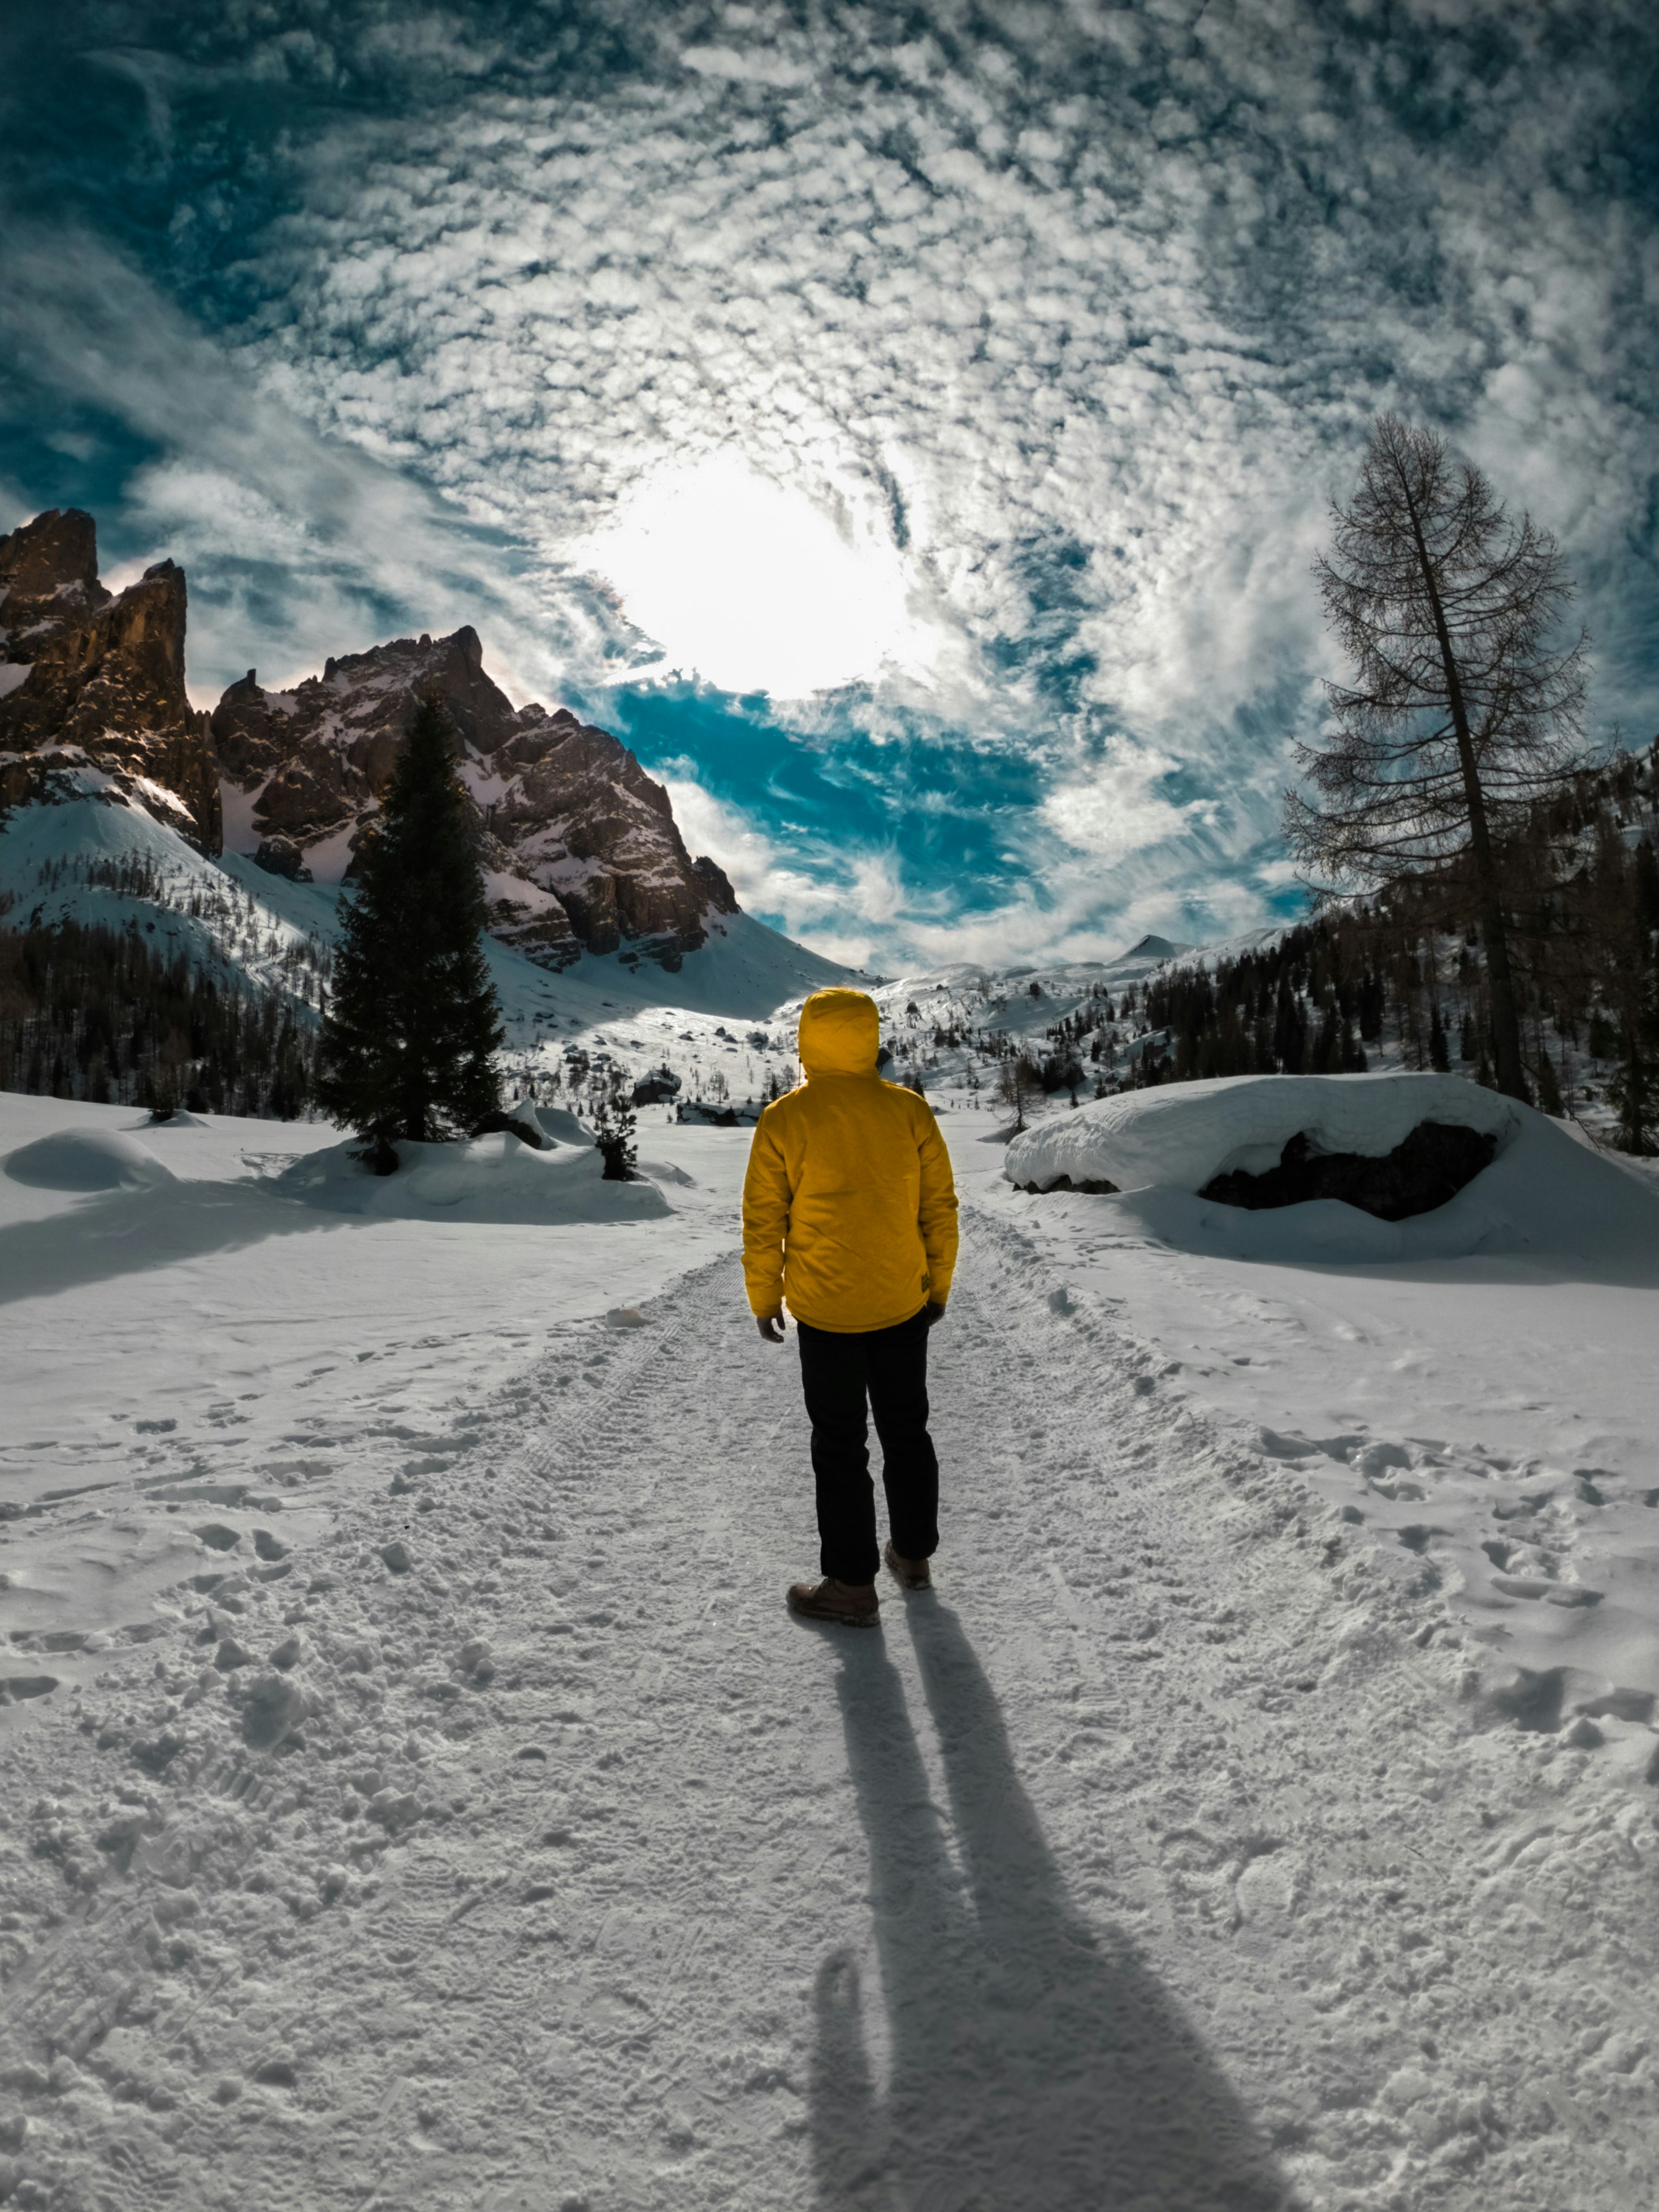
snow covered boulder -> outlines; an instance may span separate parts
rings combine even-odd
[[[1004,1159],[1007,1179],[1026,1188],[1175,1189],[1256,1210],[1322,1199],[1339,1199],[1389,1220],[1446,1202],[1516,1136],[1525,1109],[1461,1078],[1437,1073],[1374,1076],[1272,1076],[1220,1079],[1125,1093],[1050,1119],[1012,1141]]]
[[[575,1114],[565,1108],[549,1105],[538,1105],[527,1093],[502,1109],[507,1120],[526,1124],[538,1131],[546,1142],[590,1147],[593,1141],[592,1132],[585,1127]]]
[[[1349,1268],[1522,1253],[1548,1273],[1613,1283],[1659,1284],[1659,1199],[1634,1170],[1596,1152],[1563,1126],[1532,1109],[1449,1075],[1231,1078],[1132,1093],[1055,1115],[1008,1146],[1005,1171],[1012,1183],[1041,1192],[1111,1183],[1115,1193],[1098,1200],[1119,1234],[1187,1251],[1250,1261]],[[1425,1126],[1492,1140],[1492,1162],[1432,1210],[1383,1218],[1328,1194],[1254,1209],[1216,1194],[1217,1182],[1238,1176],[1273,1177],[1291,1168],[1346,1155],[1361,1168],[1382,1165]]]
[[[57,1131],[9,1152],[3,1160],[4,1171],[13,1181],[34,1187],[70,1192],[99,1192],[157,1187],[176,1182],[174,1173],[143,1143],[125,1131],[94,1128]]]

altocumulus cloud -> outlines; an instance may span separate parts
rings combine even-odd
[[[878,959],[1075,951],[1149,925],[1189,936],[1250,926],[1291,896],[1273,832],[1288,738],[1316,715],[1325,653],[1307,565],[1373,413],[1389,404],[1440,423],[1567,543],[1600,647],[1599,710],[1646,735],[1659,643],[1653,576],[1656,162],[1649,134],[1659,32],[1645,3],[1336,6],[1277,0],[1182,10],[1064,4],[392,8],[346,4],[171,12],[137,4],[100,10],[96,65],[45,33],[23,57],[63,97],[105,102],[106,155],[30,141],[25,280],[2,295],[39,392],[80,394],[52,452],[126,426],[124,527],[173,539],[208,589],[215,678],[263,657],[296,666],[398,621],[475,620],[520,690],[555,690],[629,731],[755,905],[827,948]],[[108,336],[111,297],[145,342],[130,380]],[[10,464],[16,505],[52,494],[52,463]],[[67,211],[82,228],[79,259],[52,258]],[[116,181],[138,210],[124,225],[108,213]]]

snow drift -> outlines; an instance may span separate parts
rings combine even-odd
[[[378,1219],[426,1218],[437,1214],[475,1223],[557,1224],[662,1217],[672,1210],[653,1182],[605,1182],[602,1157],[592,1144],[537,1152],[504,1131],[458,1144],[398,1144],[399,1172],[388,1176],[374,1176],[355,1158],[353,1140],[307,1155],[273,1178],[274,1188],[290,1197],[326,1210]]]
[[[1055,1116],[1012,1141],[1005,1154],[1005,1176],[1016,1185],[1113,1184],[1120,1194],[1092,1200],[1120,1220],[1176,1247],[1222,1257],[1336,1265],[1438,1260],[1516,1251],[1617,1280],[1659,1280],[1659,1200],[1632,1175],[1533,1109],[1449,1074],[1232,1078],[1127,1093]],[[1382,1158],[1425,1121],[1468,1127],[1496,1138],[1497,1158],[1443,1206],[1401,1221],[1383,1221],[1334,1198],[1253,1212],[1199,1195],[1218,1175],[1269,1171],[1290,1139],[1304,1132],[1317,1151]]]

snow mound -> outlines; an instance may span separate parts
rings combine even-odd
[[[1249,1261],[1348,1267],[1518,1254],[1553,1276],[1629,1284],[1659,1283],[1659,1199],[1644,1182],[1536,1111],[1453,1076],[1230,1078],[1122,1096],[1057,1116],[1009,1145],[1004,1171],[1015,1184],[1112,1182],[1121,1194],[1087,1200],[1121,1230],[1186,1251]],[[1382,1157],[1425,1119],[1454,1122],[1490,1132],[1498,1139],[1498,1158],[1445,1205],[1414,1218],[1387,1222],[1329,1198],[1255,1212],[1196,1195],[1218,1172],[1271,1168],[1287,1139],[1304,1130],[1324,1149]]]
[[[1197,1193],[1218,1175],[1236,1171],[1259,1175],[1277,1165],[1285,1143],[1300,1133],[1309,1136],[1316,1151],[1381,1158],[1392,1152],[1424,1121],[1449,1122],[1496,1136],[1501,1151],[1518,1133],[1523,1109],[1507,1098],[1450,1074],[1394,1074],[1376,1076],[1271,1076],[1219,1079],[1121,1094],[1049,1120],[1015,1139],[1007,1147],[1004,1174],[1015,1183],[1049,1188],[1064,1174],[1073,1182],[1109,1182],[1124,1193],[1157,1187]]]
[[[352,1140],[302,1158],[273,1180],[284,1194],[322,1209],[378,1219],[447,1218],[468,1223],[556,1224],[662,1218],[672,1211],[654,1182],[604,1181],[602,1157],[592,1144],[539,1153],[504,1131],[462,1143],[398,1145],[399,1171],[389,1176],[375,1176],[354,1158]]]
[[[553,1143],[592,1147],[594,1133],[584,1127],[575,1114],[565,1108],[538,1104],[526,1094],[502,1109],[508,1120],[522,1121]]]
[[[176,1182],[173,1170],[133,1136],[119,1130],[70,1129],[54,1133],[12,1151],[3,1158],[4,1171],[15,1182],[37,1188],[70,1192],[94,1192],[151,1188]]]

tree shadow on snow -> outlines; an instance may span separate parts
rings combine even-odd
[[[50,1296],[118,1277],[252,1246],[272,1237],[357,1224],[350,1217],[329,1216],[245,1181],[179,1180],[156,1188],[100,1194],[46,1218],[10,1224],[0,1229],[0,1304],[27,1297]]]
[[[832,1955],[819,1973],[810,2112],[819,2205],[841,2212],[1271,2212],[1292,2199],[1237,2098],[1178,2009],[1122,1934],[1091,1929],[1074,1910],[1016,1770],[1000,1708],[959,1623],[950,1610],[926,1599],[906,1608],[942,1753],[961,1871],[949,1856],[896,1673],[878,1637],[848,1638],[837,1684],[857,1803],[870,1845],[876,1939],[891,2035],[891,2086],[879,2100],[863,2042],[856,1967],[847,1954]]]

